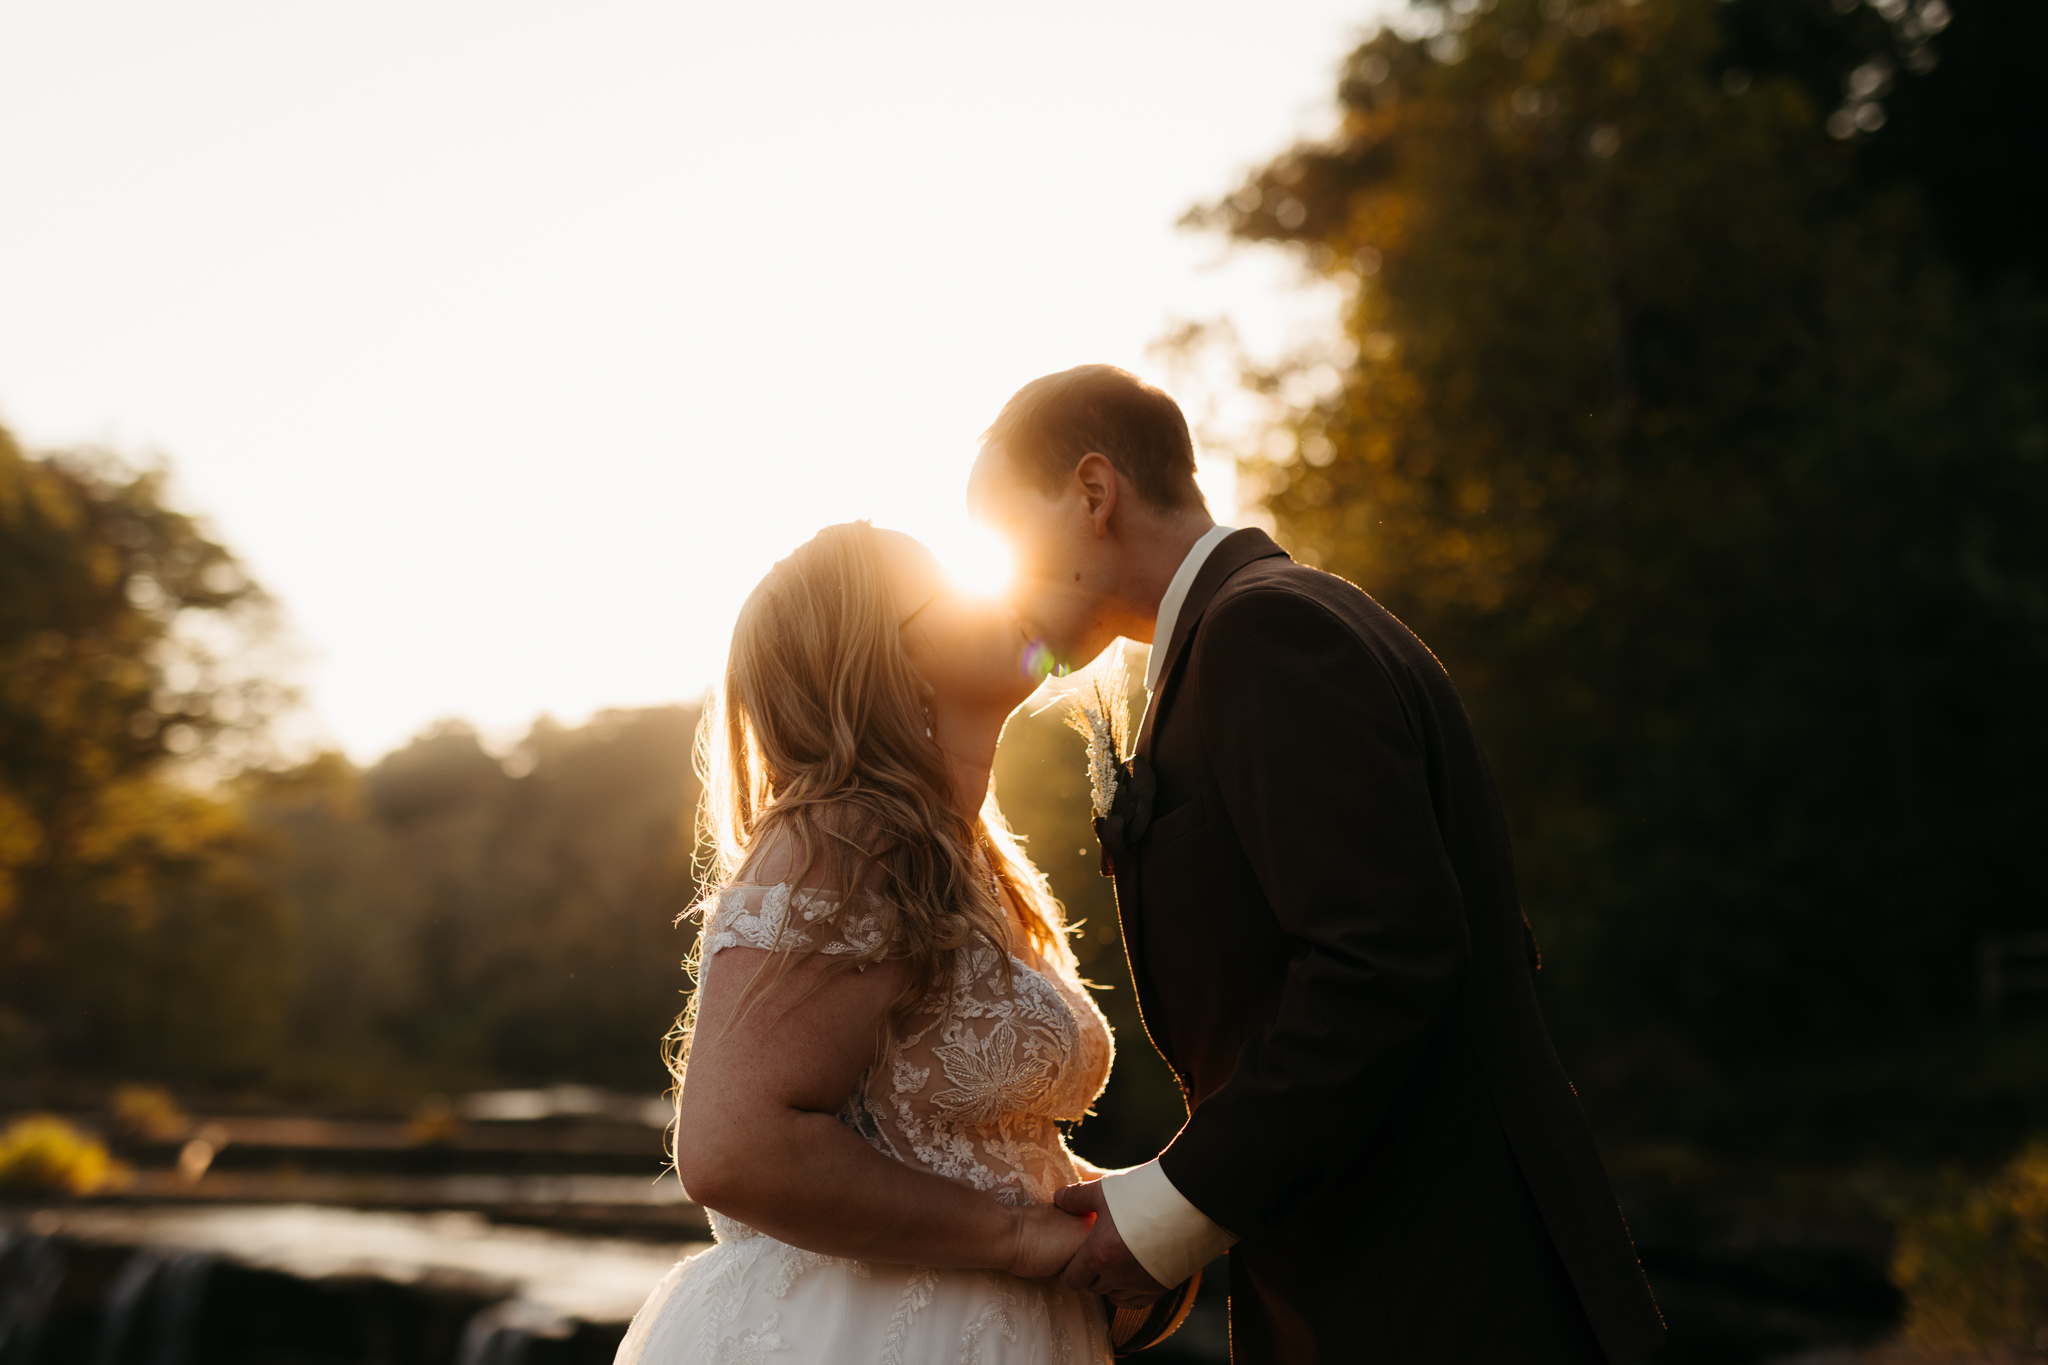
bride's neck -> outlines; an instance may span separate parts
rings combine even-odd
[[[954,809],[970,821],[978,815],[988,790],[994,757],[1005,717],[971,712],[934,704],[932,715],[933,733],[946,759]]]

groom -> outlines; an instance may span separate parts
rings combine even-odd
[[[1507,829],[1487,764],[1451,681],[1426,646],[1361,590],[1293,561],[1263,532],[1215,526],[1198,490],[1188,426],[1171,397],[1116,368],[1095,364],[1044,377],[1018,391],[987,432],[970,484],[970,506],[1016,550],[1020,617],[1063,661],[1085,662],[1120,636],[1153,642],[1134,768],[1105,831],[1129,963],[1148,1034],[1177,1074],[1191,1109],[1186,1124],[1156,1161],[1059,1192],[1060,1207],[1098,1219],[1064,1279],[1127,1306],[1152,1300],[1228,1247],[1235,1362],[1629,1362],[1655,1350],[1664,1332],[1581,1110],[1549,1041],[1534,991],[1535,947],[1515,890]]]

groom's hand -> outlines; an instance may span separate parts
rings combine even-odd
[[[1074,1215],[1096,1214],[1093,1228],[1062,1274],[1063,1283],[1074,1290],[1099,1294],[1118,1307],[1141,1307],[1169,1291],[1152,1278],[1130,1253],[1116,1227],[1098,1180],[1064,1187],[1053,1198],[1059,1208]]]

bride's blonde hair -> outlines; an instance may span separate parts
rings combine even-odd
[[[1000,946],[1008,941],[1007,913],[995,895],[990,875],[1022,910],[1027,939],[1040,955],[1072,965],[1061,907],[1006,825],[991,790],[974,818],[962,817],[951,803],[945,758],[931,731],[926,685],[902,649],[896,605],[886,586],[872,526],[864,521],[827,527],[770,570],[739,611],[722,685],[708,703],[698,732],[696,764],[703,790],[698,827],[708,891],[693,912],[710,910],[723,887],[746,880],[766,847],[793,869],[774,879],[825,891],[837,905],[805,928],[810,935],[834,934],[841,919],[875,919],[880,934],[835,933],[859,951],[829,956],[827,971],[848,970],[890,957],[908,966],[906,982],[888,1013],[891,1029],[900,1025],[949,981],[955,954],[977,934]],[[695,1012],[695,995],[670,1037],[670,1062],[680,1084]],[[773,954],[747,989],[751,998],[789,968],[790,954]],[[699,975],[701,947],[689,966]]]

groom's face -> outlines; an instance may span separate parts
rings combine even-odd
[[[968,500],[971,514],[1004,537],[1015,561],[1010,600],[1021,624],[1035,641],[1043,644],[1057,663],[1075,668],[1085,664],[1110,643],[1116,633],[1102,622],[1099,584],[1104,582],[1108,549],[1099,535],[1080,485],[1050,492],[1019,476],[1002,448],[992,444],[983,447],[969,480]]]

